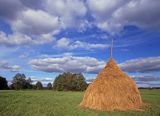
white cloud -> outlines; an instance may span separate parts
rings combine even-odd
[[[160,26],[160,18],[159,13],[160,9],[159,4],[160,6],[160,0],[155,0],[151,2],[150,0],[97,0],[48,0],[42,1],[44,0],[35,1],[37,0],[28,1],[22,0],[18,0],[14,2],[7,0],[0,0],[0,16],[2,19],[6,19],[10,21],[13,30],[27,34],[44,34],[51,33],[55,31],[59,30],[59,28],[65,28],[63,29],[75,27],[77,29],[80,27],[85,27],[91,24],[95,23],[95,25],[103,30],[109,31],[111,32],[123,27],[126,25],[135,25],[139,27],[147,28],[151,27],[155,27],[155,28]],[[95,20],[88,19],[88,15],[93,17]]]
[[[84,22],[83,19],[87,11],[87,9],[83,1],[79,0],[53,0],[55,1],[51,0],[46,0],[46,2],[45,6],[48,12],[59,17],[61,24],[61,25],[63,28],[72,27],[78,27]]]
[[[10,0],[0,0],[0,18],[7,20],[11,20],[16,19],[17,15],[21,12],[22,9],[23,11],[23,7],[24,7],[19,0],[14,1]]]
[[[51,42],[56,40],[55,36],[54,38],[53,35],[48,33],[49,34],[43,34],[39,36],[36,37],[38,38],[33,38],[33,44],[40,44],[51,43]]]
[[[77,41],[73,42],[69,39],[64,37],[64,38],[59,39],[57,42],[56,47],[63,49],[70,50],[79,49],[77,48],[90,50],[93,49],[102,49],[107,48],[110,46],[106,44],[94,44],[85,42]]]
[[[15,33],[10,35],[8,35],[5,33],[0,31],[0,44],[7,46],[15,46],[26,45],[41,44],[49,43],[55,39],[51,36],[53,35],[48,34],[44,34],[40,36],[38,37],[40,38],[34,39],[36,38],[32,39],[31,37],[24,34],[19,33]]]
[[[69,47],[70,41],[70,40],[66,38],[62,38],[57,41],[57,45],[55,45],[59,48],[64,48],[65,49]]]
[[[51,58],[56,57],[71,56],[75,54],[74,53],[70,52],[66,52],[64,53],[51,55],[46,54],[42,54],[36,58],[44,58],[53,57]]]
[[[156,28],[160,26],[160,19],[159,21],[160,17],[159,12],[160,9],[159,4],[160,6],[160,1],[156,1],[152,2],[149,0],[133,0],[129,2],[127,2],[129,3],[120,8],[115,12],[114,12],[113,16],[116,22],[122,23],[123,25],[126,24],[131,25],[135,25],[140,27],[149,28],[154,28],[152,27]]]
[[[155,57],[141,58],[128,60],[124,62],[119,65],[122,69],[128,72],[143,72],[141,73],[145,72],[149,72],[160,71],[160,57],[158,56],[159,57]]]
[[[152,75],[141,75],[137,76],[134,76],[133,79],[135,79],[137,81],[146,82],[159,81],[160,83],[160,77]]]
[[[80,27],[82,31],[88,27],[95,25],[101,29],[107,31],[111,32],[115,32],[120,29],[127,25],[135,25],[139,27],[146,28],[156,28],[160,27],[160,17],[159,13],[160,9],[159,4],[160,6],[160,1],[154,1],[150,2],[150,0],[111,0],[113,1],[107,0],[67,0],[50,0],[42,1],[44,0],[36,1],[32,1],[18,0],[14,2],[7,0],[0,0],[0,18],[4,20],[9,23],[13,32],[13,35],[1,35],[0,41],[6,45],[6,43],[11,46],[14,45],[21,45],[21,44],[25,45],[29,43],[40,44],[48,43],[52,41],[54,35],[59,32],[63,29],[74,28],[78,30]],[[58,40],[57,44],[59,48],[65,48],[69,45],[70,50],[80,48],[92,49],[97,48],[104,48],[108,46],[101,44],[94,44],[78,41],[73,42],[63,38],[60,40]],[[90,20],[89,16],[92,16],[93,20]],[[10,39],[5,40],[9,37]],[[1,37],[4,36],[4,38]]]
[[[6,61],[0,61],[0,69],[3,70],[8,70],[14,72],[18,72],[20,70],[20,66],[16,65],[11,65]]]
[[[106,44],[93,44],[85,42],[78,41],[74,41],[76,42],[71,46],[71,49],[81,48],[86,49],[102,49],[107,48],[110,46]]]
[[[44,11],[40,10],[34,10],[28,9],[24,11],[18,16],[17,20],[13,20],[15,21],[11,22],[12,28],[15,32],[19,32],[30,35],[34,35],[45,34],[52,33],[56,32],[59,28],[59,25],[58,16],[55,16],[51,15]]]
[[[30,43],[32,40],[31,38],[25,35],[20,34],[16,34],[8,35],[6,33],[2,32],[0,32],[0,42],[1,44],[10,46],[17,45],[21,45]]]
[[[91,57],[85,57],[67,56],[63,56],[65,57],[53,58],[44,58],[34,59],[29,62],[29,63],[33,68],[34,69],[47,72],[68,72],[66,71],[73,72],[80,72],[93,73],[97,73],[103,68],[106,63],[105,61],[99,60],[95,58]],[[123,69],[121,70],[123,70],[127,72],[138,72],[142,73],[159,71],[160,69],[160,57],[151,57],[147,58],[143,58],[135,59],[128,60],[118,65]]]
[[[29,63],[32,67],[34,69],[47,72],[75,72],[79,73],[80,72],[95,73],[99,72],[101,68],[102,70],[103,66],[104,68],[105,62],[100,60],[99,62],[96,58],[90,57],[83,57],[67,56],[63,56],[65,57],[55,58],[48,58],[34,59],[30,61],[29,62]]]
[[[111,0],[113,1],[109,0],[98,0],[100,1],[94,0],[87,0],[87,3],[89,8],[93,13],[92,15],[96,18],[100,19],[98,20],[103,20],[103,21],[110,18],[112,15],[112,13],[120,7],[126,2],[128,2],[128,0]],[[99,16],[101,17],[98,17]]]
[[[90,12],[91,10],[91,14],[95,19],[95,24],[100,28],[103,30],[112,32],[116,32],[118,30],[122,28],[126,25],[133,25],[137,26],[141,28],[155,28],[160,27],[160,17],[159,13],[160,9],[159,4],[160,6],[160,1],[157,0],[157,1],[143,0],[111,0],[113,1],[107,0],[87,0],[87,2]]]
[[[7,21],[10,23],[13,33],[8,35],[4,32],[0,31],[0,44],[11,47],[13,46],[28,45],[35,45],[49,43],[55,40],[55,38],[53,37],[58,31],[59,33],[60,25],[58,20],[58,16],[54,16],[44,11],[39,9],[37,10],[30,9],[23,6],[20,6],[25,8],[19,12],[14,19]],[[5,2],[5,4],[10,5],[8,0],[8,2]]]

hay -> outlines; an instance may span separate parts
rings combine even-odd
[[[142,102],[140,94],[138,89],[134,81],[121,70],[113,59],[111,58],[103,70],[99,73],[97,77],[88,87],[84,95],[82,102],[80,103],[80,107],[85,108],[100,110],[105,111],[109,111],[118,110],[122,111],[129,110],[139,110],[142,104]]]

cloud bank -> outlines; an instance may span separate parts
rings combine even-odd
[[[57,39],[56,47],[62,49],[67,49],[65,50],[69,49],[67,50],[81,49],[91,50],[94,49],[102,49],[107,48],[111,45],[103,44],[96,44],[84,42],[78,41],[73,42],[69,40],[71,39],[69,39],[64,37],[62,38],[58,40]]]
[[[68,56],[64,56],[66,57],[56,58],[46,58],[38,59],[34,59],[30,61],[29,62],[30,66],[31,65],[33,69],[42,71],[47,72],[70,72],[83,73],[81,72],[86,73],[97,73],[103,66],[104,68],[105,62],[103,61],[99,61],[95,58],[91,57],[82,57]]]
[[[0,18],[9,24],[14,35],[6,33],[6,36],[12,36],[16,35],[20,33],[23,39],[21,39],[19,44],[13,44],[18,46],[21,42],[22,44],[27,43],[31,43],[33,42],[28,39],[32,39],[34,41],[33,43],[39,43],[43,44],[49,41],[42,37],[45,35],[49,35],[51,40],[54,38],[55,34],[60,32],[63,30],[72,28],[74,29],[83,31],[86,27],[87,28],[91,26],[95,26],[104,31],[111,33],[118,32],[117,30],[121,30],[124,27],[128,25],[132,25],[136,26],[140,28],[151,29],[159,29],[160,25],[160,17],[159,13],[160,9],[159,4],[160,6],[160,0],[149,1],[151,0],[111,0],[113,1],[107,0],[70,0],[38,0],[40,1],[32,0],[18,0],[14,1],[8,0],[0,0]],[[6,38],[8,42],[0,42],[3,43],[13,43],[14,39]],[[75,42],[76,46],[82,46],[80,42]],[[0,41],[4,41],[1,35]],[[19,40],[19,36],[15,36],[17,41],[18,38]]]
[[[159,57],[155,57],[141,58],[128,60],[124,62],[119,65],[122,69],[128,72],[137,72],[144,73],[149,72],[160,71],[160,57],[158,56]]]
[[[67,56],[63,56],[65,57],[53,58],[44,58],[34,59],[30,61],[29,62],[29,63],[32,67],[34,69],[46,72],[72,72],[93,73],[99,73],[99,72],[106,64],[106,62],[102,60],[99,60],[95,58],[91,57],[85,57]],[[142,73],[146,73],[150,72],[159,71],[160,69],[160,57],[150,57],[146,58],[141,58],[128,60],[118,65],[126,72],[130,72],[135,73],[137,72]]]

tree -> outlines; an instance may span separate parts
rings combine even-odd
[[[15,89],[13,85],[13,82],[10,86],[9,84],[9,89]]]
[[[32,84],[32,82],[31,78],[26,79],[26,76],[23,74],[18,73],[13,77],[12,84],[13,88],[17,90],[20,89],[31,89],[32,87],[31,82]]]
[[[7,81],[6,78],[0,76],[0,90],[3,90],[8,89]]]
[[[25,87],[28,89],[32,89],[32,81],[30,77],[27,79],[26,78],[26,83]]]
[[[61,75],[57,76],[53,84],[53,88],[54,90],[63,91],[82,91],[86,89],[87,88],[87,84],[83,75],[81,74],[77,74],[66,72],[68,73],[59,74]]]
[[[26,81],[26,76],[23,74],[18,73],[13,77],[13,81],[12,81],[14,89],[18,90],[19,89],[25,89]]]
[[[36,84],[36,89],[39,89],[37,90],[43,89],[43,86],[41,82],[39,80]]]
[[[81,74],[75,74],[76,80],[77,80],[76,83],[76,90],[78,91],[82,91],[86,90],[86,89],[88,85],[85,80],[84,76]]]
[[[50,83],[47,84],[47,89],[51,90],[52,88],[52,84]]]

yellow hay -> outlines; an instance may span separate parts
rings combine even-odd
[[[111,58],[103,70],[99,73],[97,77],[88,87],[84,95],[82,102],[80,103],[80,107],[92,109],[107,111],[118,110],[124,111],[127,110],[137,110],[141,107],[142,103],[141,97],[138,89],[134,81],[121,70],[113,59]]]

